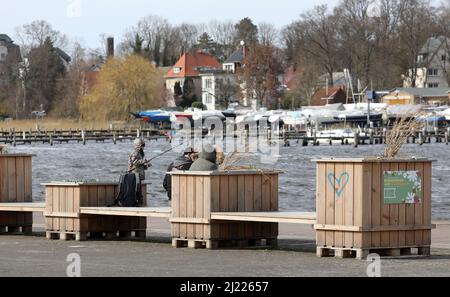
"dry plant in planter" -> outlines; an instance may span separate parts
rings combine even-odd
[[[226,155],[222,152],[221,151],[222,157],[222,159],[220,163],[218,162],[220,171],[246,170],[257,170],[256,166],[250,165],[243,165],[243,163],[247,162],[250,160],[249,155],[249,145],[247,142],[245,146],[244,152],[242,152],[234,151]]]
[[[420,113],[416,113],[414,114],[409,114],[397,119],[392,129],[387,132],[386,139],[386,144],[383,157],[388,158],[396,158],[398,155],[402,147],[407,141],[408,138],[414,135],[415,132],[423,128],[423,123],[416,120],[424,114]]]

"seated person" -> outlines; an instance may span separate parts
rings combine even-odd
[[[176,170],[185,171],[189,170],[197,154],[193,148],[187,148],[182,156],[179,157],[170,164],[167,169],[167,172],[176,171]],[[171,200],[171,176],[170,174],[166,174],[164,178],[163,185],[164,189],[166,190],[168,197],[169,200]]]
[[[199,158],[192,164],[189,170],[190,171],[213,171],[218,170],[218,167],[216,163],[217,157],[217,149],[210,145],[205,145],[201,153],[199,154]]]

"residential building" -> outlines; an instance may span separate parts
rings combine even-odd
[[[173,91],[176,83],[179,83],[181,88],[183,88],[184,83],[187,78],[192,79],[195,87],[195,93],[198,99],[202,98],[202,81],[201,74],[222,69],[221,64],[210,54],[202,51],[198,51],[194,53],[184,53],[174,66],[170,68],[170,69],[165,76],[164,75],[166,87],[169,91]]]
[[[450,102],[449,94],[450,88],[397,88],[392,91],[387,95],[382,98],[382,103],[386,103],[390,105],[410,105],[414,104],[431,105],[442,105],[449,104]]]
[[[11,66],[12,65],[16,65],[22,61],[21,56],[20,49],[18,45],[14,44],[13,40],[9,36],[5,34],[0,34],[0,85],[4,84],[5,80],[1,77],[6,73],[7,65]]]
[[[247,49],[245,45],[242,45],[226,59],[222,66],[224,71],[228,73],[236,73],[238,70],[242,65],[243,59],[244,59],[246,55]]]
[[[218,70],[214,71],[211,71],[207,73],[201,74],[202,82],[202,103],[206,106],[208,110],[225,109],[229,108],[225,102],[232,103],[239,101],[240,93],[240,88],[236,80],[236,75],[222,70]]]
[[[14,44],[13,40],[7,35],[5,34],[0,34],[0,62],[5,62],[9,54],[14,54],[18,56],[16,57],[20,57],[20,49],[18,45]]]
[[[417,58],[418,66],[419,66],[416,71],[415,87],[420,88],[445,88],[449,87],[450,75],[450,38],[442,36],[434,36],[429,38],[421,50]],[[412,88],[412,79],[411,79],[413,71],[409,70],[409,76],[405,76],[403,86],[406,88]]]

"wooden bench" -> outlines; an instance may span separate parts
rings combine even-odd
[[[316,213],[312,212],[212,212],[211,215],[211,220],[230,221],[261,222],[278,223],[303,224],[312,225],[316,225]]]

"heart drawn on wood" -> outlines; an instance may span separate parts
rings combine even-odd
[[[328,180],[331,186],[333,187],[338,198],[340,198],[346,187],[347,186],[350,179],[350,175],[346,172],[345,172],[341,174],[339,178],[336,178],[335,174],[333,173],[329,173],[328,176]]]

